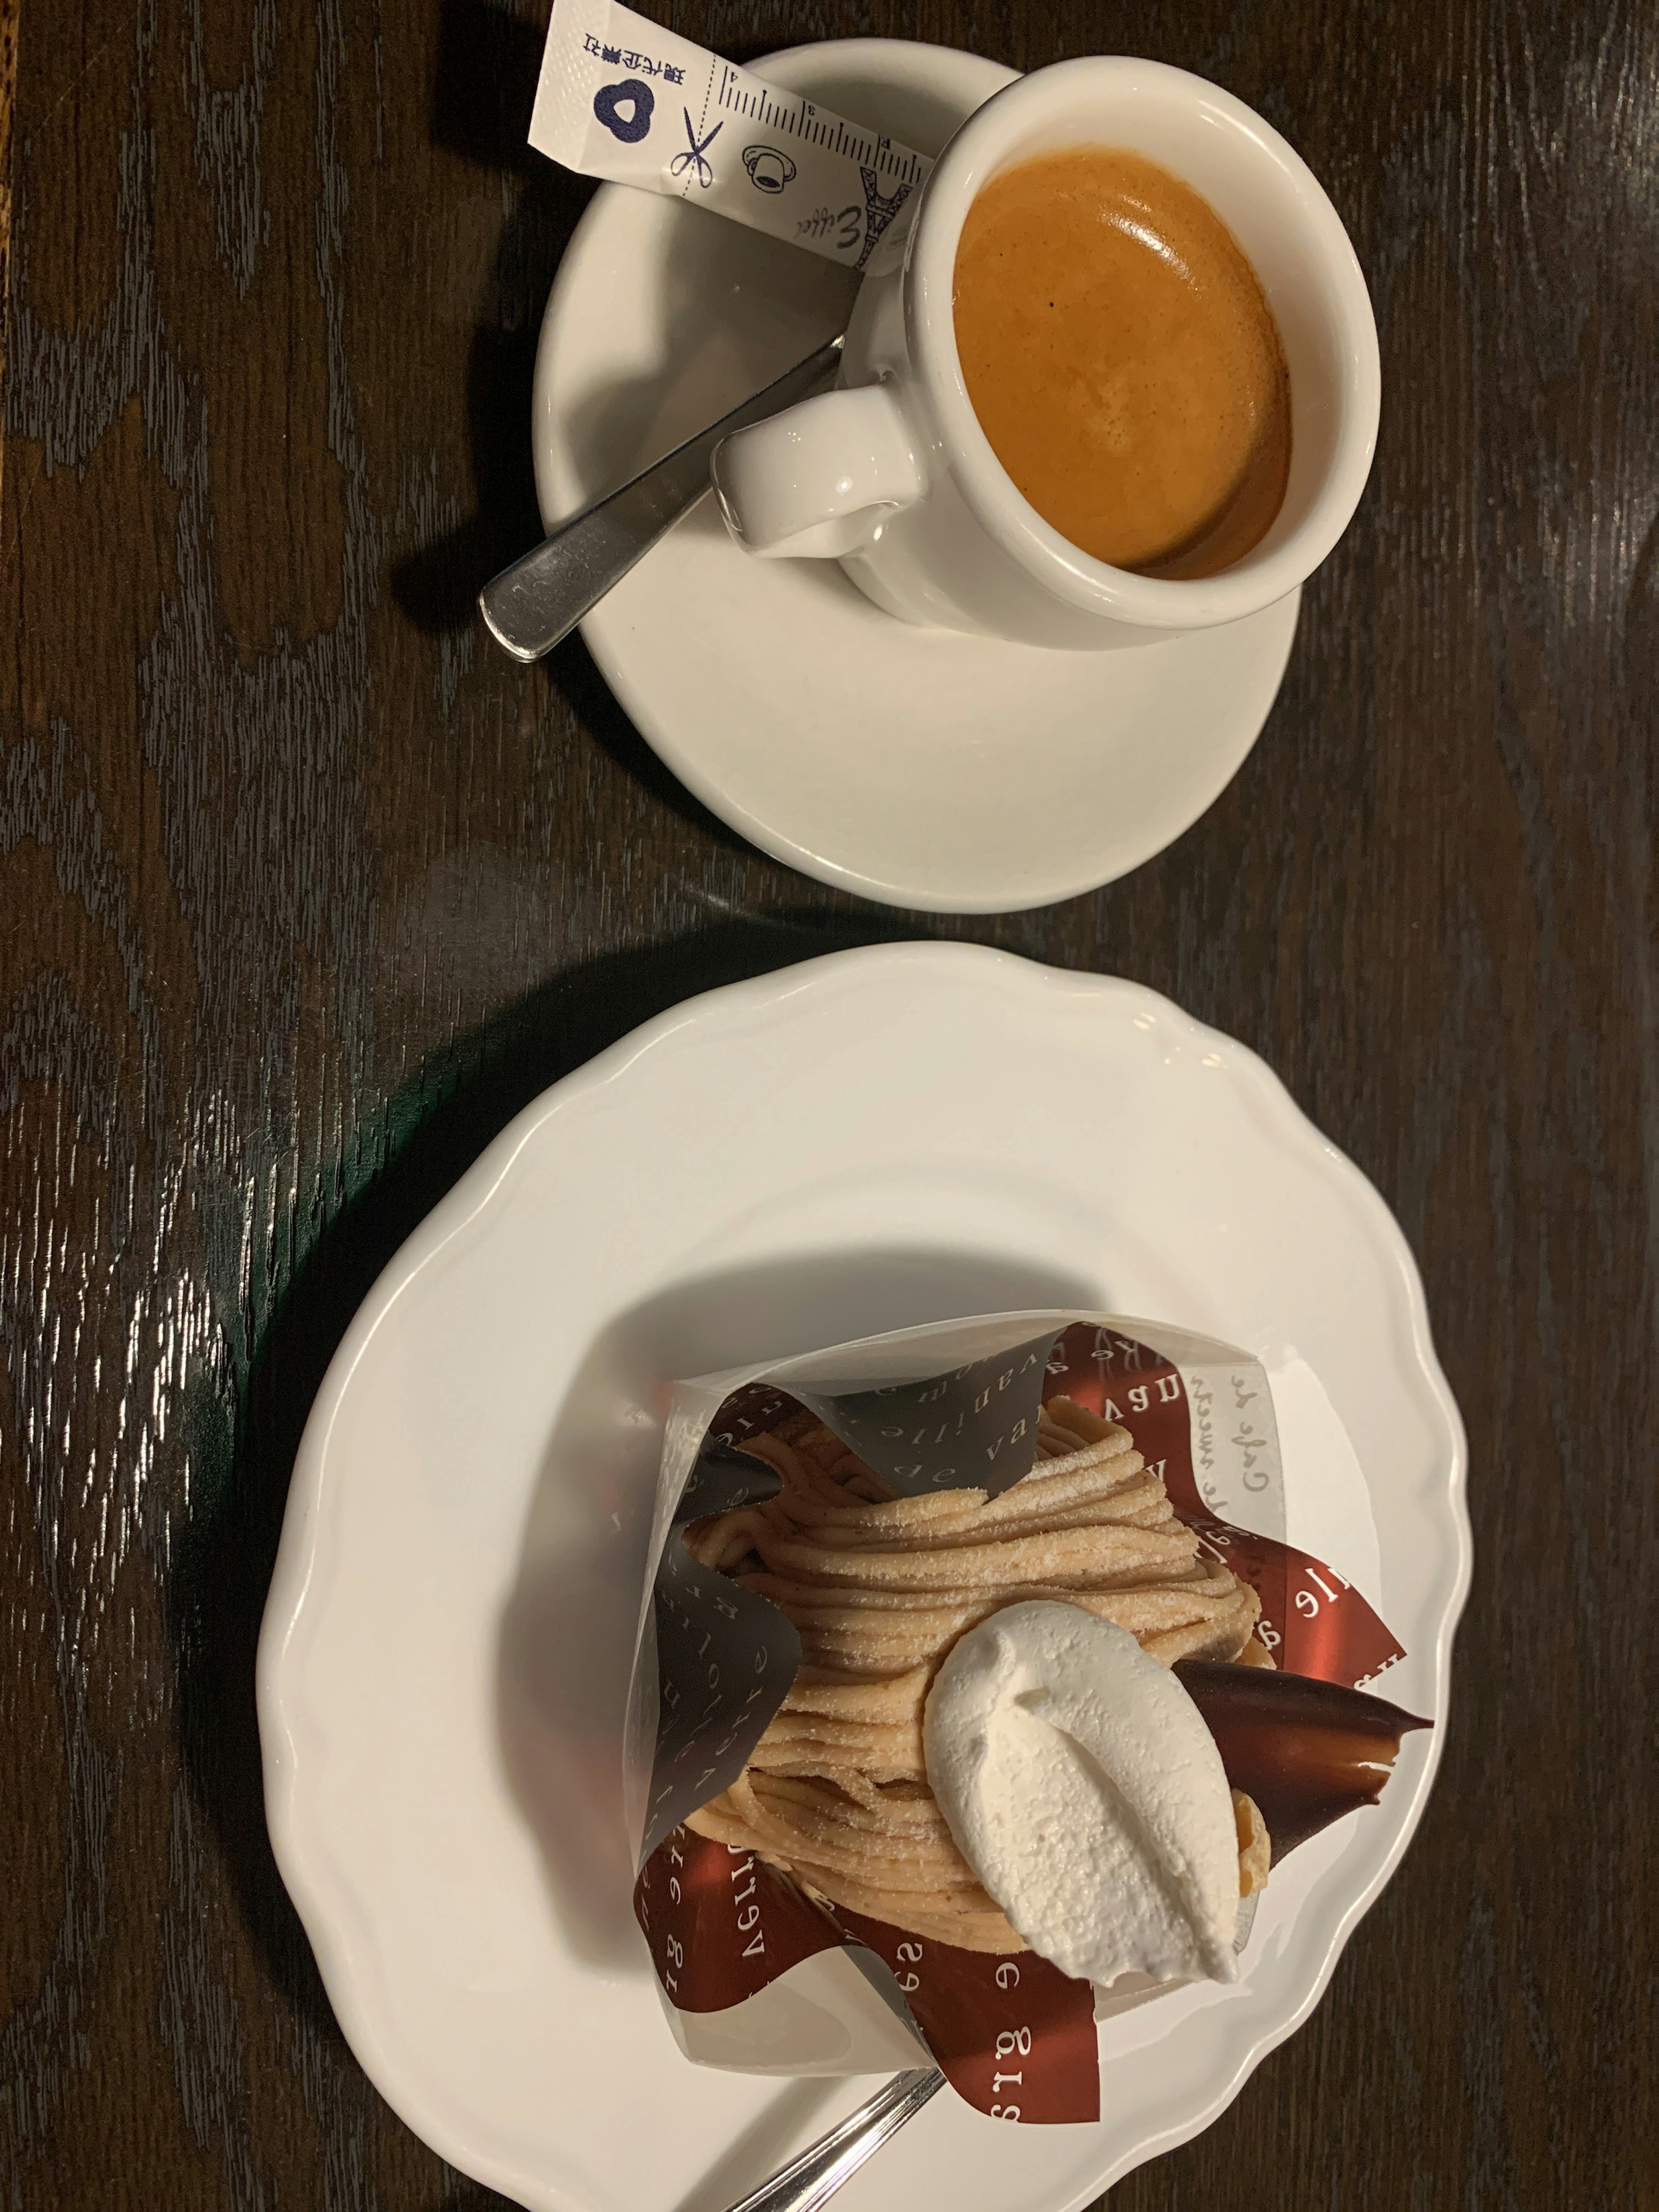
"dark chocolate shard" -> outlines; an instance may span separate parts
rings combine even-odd
[[[1299,1844],[1358,1806],[1376,1803],[1390,1773],[1404,1733],[1432,1725],[1370,1693],[1322,1680],[1231,1662],[1185,1661],[1174,1668],[1215,1737],[1230,1784],[1255,1801],[1267,1828],[1273,1864]]]

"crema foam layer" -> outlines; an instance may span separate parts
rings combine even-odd
[[[979,421],[1001,465],[1028,502],[1060,534],[1096,559],[1144,574],[1179,580],[1212,576],[1237,562],[1264,537],[1284,502],[1292,442],[1290,382],[1279,331],[1254,269],[1224,222],[1196,191],[1144,155],[1085,146],[1032,158],[991,179],[971,206],[959,240],[954,275],[954,326],[964,379]]]

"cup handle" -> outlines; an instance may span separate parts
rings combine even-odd
[[[915,440],[890,385],[880,382],[823,393],[732,434],[714,449],[710,473],[727,527],[746,551],[769,557],[837,557],[866,542],[881,514],[913,503],[925,495],[927,481]]]

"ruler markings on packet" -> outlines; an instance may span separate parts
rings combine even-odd
[[[712,210],[854,270],[865,270],[878,244],[901,239],[932,162],[877,130],[849,120],[702,48],[611,0],[554,0],[530,132],[531,144],[568,168]]]
[[[821,113],[813,102],[767,88],[744,89],[743,73],[723,63],[714,95],[714,106],[769,127],[807,139],[854,161],[890,173],[901,183],[918,184],[927,171],[921,157],[884,136],[848,123],[831,114]]]

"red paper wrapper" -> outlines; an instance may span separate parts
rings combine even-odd
[[[745,2000],[801,1960],[842,1943],[860,1943],[885,1964],[937,2063],[960,2095],[990,2118],[1068,2122],[1099,2118],[1099,2083],[1092,1990],[1030,1951],[1005,1959],[923,1940],[882,1922],[808,1900],[791,1881],[752,1856],[681,1827],[648,1860],[635,1888],[635,1910],[664,1990],[683,2012],[718,2012]]]
[[[1097,1327],[1075,1325],[1062,1334],[1051,1360],[1045,1398],[1061,1395],[1127,1429],[1146,1462],[1160,1473],[1175,1511],[1198,1534],[1201,1545],[1256,1590],[1263,1609],[1256,1633],[1285,1672],[1362,1687],[1405,1656],[1401,1646],[1365,1599],[1332,1569],[1289,1543],[1255,1534],[1214,1516],[1200,1492],[1206,1439],[1222,1424],[1244,1465],[1247,1483],[1255,1455],[1277,1456],[1277,1440],[1267,1377],[1255,1362],[1241,1360],[1223,1394],[1207,1389],[1191,1398],[1176,1364],[1127,1335]]]
[[[1404,1654],[1374,1609],[1338,1573],[1280,1539],[1238,1526],[1212,1510],[1228,1487],[1279,1498],[1278,1437],[1266,1374],[1250,1357],[1178,1331],[1154,1330],[1183,1352],[1180,1363],[1115,1322],[1010,1316],[1048,1325],[1006,1350],[915,1382],[857,1390],[783,1389],[774,1375],[750,1381],[726,1396],[700,1439],[680,1517],[720,1509],[764,1472],[734,1448],[805,1405],[885,1476],[909,1491],[972,1484],[1001,1489],[1030,1468],[1037,1404],[1062,1395],[1126,1428],[1200,1542],[1257,1590],[1263,1611],[1258,1632],[1281,1669],[1348,1688],[1368,1682]],[[742,2004],[800,1961],[841,1945],[861,1945],[888,1968],[916,2029],[957,2093],[988,2116],[1030,2124],[1095,2120],[1100,2097],[1093,1988],[1029,1950],[1002,1958],[939,1943],[808,1897],[789,1877],[754,1857],[677,1825],[647,1856],[635,1887],[635,1911],[665,1996],[682,2014],[714,2014]],[[675,1801],[688,1813],[728,1785],[787,1692],[799,1650],[778,1609],[745,1591],[746,1620],[705,1570],[698,1587],[670,1529],[656,1585],[662,1708],[652,1802],[662,1820]],[[750,1686],[738,1707],[728,1686],[733,1674]]]

